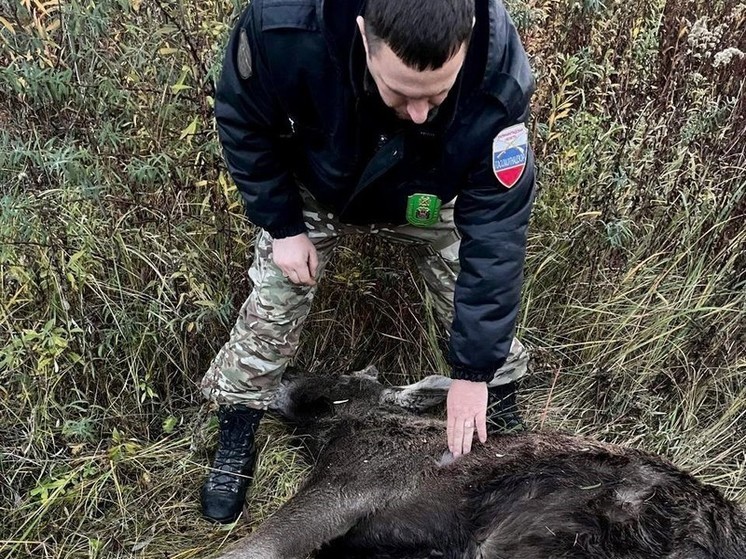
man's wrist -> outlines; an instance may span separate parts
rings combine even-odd
[[[273,240],[281,239],[294,236],[308,232],[304,222],[294,224],[285,226],[277,228],[267,229],[267,231]]]
[[[487,369],[480,369],[459,365],[453,365],[453,368],[451,378],[455,380],[466,380],[474,382],[490,382],[494,377],[495,373],[499,368],[499,366]]]

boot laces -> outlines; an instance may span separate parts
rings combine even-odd
[[[524,430],[525,426],[518,412],[515,389],[511,387],[498,386],[490,389],[489,394],[487,419],[493,430],[504,432],[515,432]]]
[[[255,455],[255,451],[253,441],[254,437],[255,423],[240,417],[221,417],[220,422],[219,446],[215,456],[213,468],[209,475],[208,484],[211,490],[226,491],[237,493],[246,482],[252,468]]]
[[[489,389],[488,408],[491,414],[498,416],[516,414],[517,410],[515,389],[499,386]]]

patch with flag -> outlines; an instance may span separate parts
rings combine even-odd
[[[526,126],[522,123],[502,130],[493,140],[492,155],[492,165],[495,176],[502,185],[509,189],[516,184],[523,174],[526,165],[528,154],[528,134]]]

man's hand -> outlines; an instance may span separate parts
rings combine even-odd
[[[486,417],[488,394],[486,382],[475,382],[464,380],[454,380],[449,389],[447,397],[447,429],[448,447],[454,457],[469,453],[471,449],[474,430],[476,426],[479,439],[483,444],[487,440]]]
[[[273,240],[273,261],[282,271],[284,276],[293,283],[311,286],[316,285],[315,281],[318,264],[318,257],[315,247],[306,234],[302,233],[291,237]]]

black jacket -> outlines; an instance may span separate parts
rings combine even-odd
[[[461,272],[457,280],[450,355],[455,378],[487,381],[504,362],[510,347],[520,300],[528,220],[533,198],[534,163],[531,151],[521,180],[508,190],[497,180],[492,168],[492,141],[501,130],[528,119],[528,102],[535,86],[524,49],[503,5],[497,0],[476,0],[476,23],[463,68],[454,87],[434,118],[420,126],[394,119],[370,85],[355,17],[362,11],[362,0],[253,0],[231,34],[214,108],[228,167],[244,199],[248,218],[277,239],[305,232],[298,183],[302,183],[321,204],[332,209],[344,223],[405,223],[406,198],[413,193],[433,193],[445,202],[458,195],[454,219],[462,238],[460,253]]]

